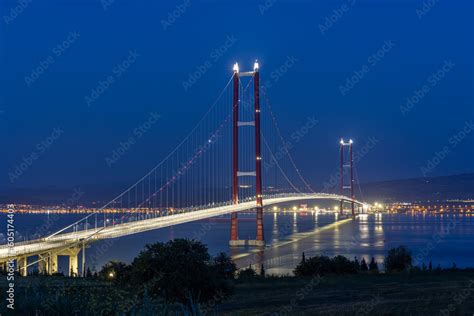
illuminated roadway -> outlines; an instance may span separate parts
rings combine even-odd
[[[4,262],[11,258],[14,258],[37,255],[41,253],[59,251],[83,243],[88,244],[92,242],[104,239],[116,238],[143,232],[190,222],[237,212],[246,211],[255,208],[255,201],[242,202],[236,205],[232,204],[170,215],[120,224],[68,233],[61,233],[48,237],[30,241],[15,243],[14,247],[8,247],[6,244],[0,245],[0,262]],[[266,206],[288,202],[292,202],[304,200],[319,200],[319,199],[344,201],[351,202],[350,198],[343,196],[334,194],[314,193],[312,194],[296,194],[264,197],[264,205]],[[368,205],[358,201],[354,201],[357,205],[367,207]]]

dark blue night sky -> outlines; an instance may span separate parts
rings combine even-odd
[[[472,0],[460,1],[351,0],[343,1],[210,1],[184,0],[175,1],[81,0],[14,1],[0,0],[0,132],[1,136],[0,186],[39,187],[48,185],[69,186],[87,183],[105,184],[132,181],[152,167],[183,137],[206,110],[230,77],[233,63],[238,60],[242,68],[250,68],[256,58],[260,62],[262,79],[284,135],[288,138],[306,122],[308,117],[314,117],[320,122],[292,150],[295,160],[313,184],[321,184],[338,165],[338,139],[351,136],[360,148],[372,138],[377,138],[377,145],[357,164],[361,182],[424,176],[422,168],[448,146],[449,151],[438,165],[426,175],[433,176],[473,172],[474,120],[474,4]],[[151,111],[161,114],[160,120],[113,169],[107,167],[105,157],[138,125],[149,118]],[[9,175],[33,151],[39,155],[33,164],[12,185]],[[95,100],[90,91],[112,73],[116,80]],[[189,86],[189,75],[204,65],[206,69],[201,78]],[[57,140],[39,154],[38,144],[51,136]],[[130,61],[126,68],[113,68],[125,60]]]

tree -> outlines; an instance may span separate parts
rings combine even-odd
[[[99,272],[98,275],[101,279],[105,280],[119,283],[123,284],[127,284],[130,279],[130,275],[131,267],[124,262],[116,261],[111,261],[106,263]]]
[[[219,276],[225,279],[234,279],[234,274],[237,269],[235,264],[232,260],[226,253],[222,252],[221,251],[213,260],[212,267],[215,269]]]
[[[305,254],[303,251],[302,256],[302,262],[304,263],[306,261]]]
[[[250,266],[247,268],[243,269],[239,271],[238,276],[239,279],[248,279],[255,278],[257,275],[256,271]]]
[[[260,276],[264,278],[265,276],[265,271],[264,266],[265,265],[261,264],[260,272]]]
[[[430,259],[429,265],[429,269],[428,267],[429,271],[432,271],[432,262]]]
[[[297,276],[309,276],[322,275],[327,274],[332,272],[332,263],[330,257],[324,256],[319,255],[317,256],[308,258],[298,264],[294,270],[294,274]]]
[[[385,258],[384,264],[387,272],[398,272],[407,270],[412,267],[412,256],[410,250],[404,246],[400,246],[397,248],[393,248],[389,250],[388,254]]]
[[[355,268],[357,271],[361,270],[361,265],[358,260],[357,257],[354,257],[354,262]]]
[[[378,270],[378,265],[373,256],[371,259],[371,261],[369,265],[369,271],[374,272],[374,273],[378,272],[379,268]]]
[[[368,271],[368,267],[366,262],[365,259],[366,258],[362,258],[360,266],[360,270],[364,272]]]
[[[347,258],[341,255],[339,255],[334,257],[331,261],[332,261],[332,267],[331,272],[337,274],[353,274],[357,273],[357,271],[355,263]]]
[[[92,278],[92,274],[90,268],[88,267],[86,271],[86,278]]]
[[[229,276],[231,272],[224,268],[220,270],[216,269],[205,245],[198,241],[185,239],[176,239],[163,243],[157,243],[147,246],[133,261],[131,267],[131,282],[137,286],[146,288],[151,296],[164,298],[169,303],[179,303],[190,312],[197,309],[196,305],[201,305],[211,301],[215,304],[231,294],[234,286],[231,281],[223,277],[223,275]],[[217,261],[220,267],[224,267],[228,264],[227,259],[219,255]]]

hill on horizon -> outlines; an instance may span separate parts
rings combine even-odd
[[[361,184],[362,193],[367,201],[372,201],[376,200],[388,202],[399,202],[404,201],[408,202],[419,201],[430,201],[454,199],[474,199],[474,173],[434,177],[427,177],[407,179],[385,181],[366,183]]]
[[[361,183],[362,196],[361,197],[358,189],[355,190],[356,198],[370,202],[376,201],[393,202],[431,201],[453,199],[474,199],[474,173],[463,174],[435,177],[404,179],[373,182],[365,183]],[[110,200],[128,186],[124,185],[116,185],[108,187],[96,185],[84,185],[71,188],[59,188],[55,187],[39,188],[0,188],[0,204],[14,203],[19,204],[52,205],[66,204],[71,205],[101,206]]]

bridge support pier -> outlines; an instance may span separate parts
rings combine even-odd
[[[80,248],[75,248],[77,247],[69,249],[69,276],[74,277],[75,277],[79,276],[78,271],[79,273],[78,264],[78,255],[80,251]]]
[[[84,242],[82,245],[82,266],[81,264],[82,272],[82,277],[85,278],[86,276],[86,262],[85,255],[86,249],[86,245]]]
[[[17,260],[17,262],[18,270],[21,276],[27,276],[27,267],[26,269],[27,263],[27,258],[26,256],[24,257],[19,257]]]
[[[49,269],[50,271],[49,264],[49,259],[50,259],[47,254],[40,254],[39,253],[38,258],[40,260],[38,263],[38,272],[41,274],[50,274]]]
[[[52,275],[53,274],[58,273],[58,255],[55,253],[49,253],[49,255],[48,274]]]

